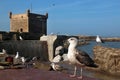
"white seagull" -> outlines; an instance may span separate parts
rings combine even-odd
[[[25,65],[26,60],[25,57],[21,57],[22,63]]]
[[[80,65],[81,67],[81,76],[77,78],[82,79],[83,78],[82,75],[82,67],[86,65],[87,66],[94,66],[94,62],[89,56],[86,52],[80,51],[76,49],[78,43],[78,39],[74,37],[72,37],[68,39],[68,41],[70,44],[68,48],[68,56],[67,54],[69,62],[74,65],[75,65],[75,66],[74,70],[75,68],[74,73],[73,75],[70,75],[70,77],[75,77],[76,75],[77,65]]]
[[[16,54],[15,58],[18,59],[19,57],[19,52],[16,52]]]
[[[23,40],[22,36],[19,36],[19,39],[22,40]]]
[[[99,35],[97,35],[96,40],[97,43],[103,43],[103,42]]]
[[[1,53],[0,51],[0,54],[6,54],[6,50],[4,49],[3,48]]]

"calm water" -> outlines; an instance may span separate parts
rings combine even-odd
[[[105,74],[101,73],[103,74],[98,73],[94,73],[93,71],[93,73],[88,71],[84,71],[84,73],[85,75],[97,78],[104,80],[120,80],[120,77],[116,77]],[[78,48],[80,49],[87,52],[92,58],[93,56],[93,47],[97,45],[96,42],[92,41],[87,45],[81,46]],[[116,48],[120,48],[120,42],[105,42],[104,44],[100,44],[100,45],[108,47]]]
[[[92,58],[93,56],[93,47],[97,45],[95,41],[90,41],[88,45],[85,45],[78,47],[80,49],[87,52]],[[120,42],[105,42],[104,44],[100,44],[100,45],[108,47],[116,48],[120,48]]]

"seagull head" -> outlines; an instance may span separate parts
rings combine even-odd
[[[68,39],[68,41],[70,44],[71,45],[75,47],[76,47],[78,43],[78,39],[74,37],[72,37]]]

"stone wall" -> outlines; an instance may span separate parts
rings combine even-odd
[[[61,45],[62,47],[64,44],[64,43],[68,37],[67,36],[59,35],[49,35],[45,36],[42,36],[40,39],[40,41],[47,41],[48,46],[48,50],[49,60],[52,61],[55,55],[55,48]]]
[[[20,36],[24,39],[22,40],[39,40],[39,39],[42,35],[43,34],[35,33],[28,33],[22,32],[24,33],[14,32],[3,32],[5,33],[0,33],[0,40],[4,40],[2,41],[9,40],[19,40],[19,36]]]
[[[17,15],[12,15],[12,17],[10,19],[10,31],[13,32],[19,32],[20,28],[21,30],[22,28],[23,32],[29,32],[28,22],[28,18],[27,14],[15,14]]]
[[[33,58],[31,57],[37,56],[40,60],[47,61],[48,61],[48,48],[46,47],[48,47],[46,42],[44,41],[34,40],[30,40],[16,41],[11,40],[9,41],[4,41],[0,43],[0,53],[3,48],[8,51],[6,52],[10,55],[16,55],[17,50],[18,51],[20,56],[28,57]]]
[[[103,71],[113,74],[111,73],[120,73],[120,49],[111,48],[100,46],[95,46],[93,50],[94,54],[94,59],[95,61],[98,65],[100,70]]]

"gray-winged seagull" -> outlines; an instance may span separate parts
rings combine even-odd
[[[80,65],[81,67],[81,76],[77,78],[82,79],[82,67],[86,65],[87,66],[94,66],[94,62],[89,56],[87,53],[76,49],[78,43],[78,39],[74,37],[72,37],[68,39],[68,41],[70,44],[68,48],[68,56],[67,54],[68,58],[68,59],[70,63],[75,65],[75,66],[74,70],[75,68],[74,73],[73,75],[70,75],[70,77],[75,77],[76,75],[77,65]]]

